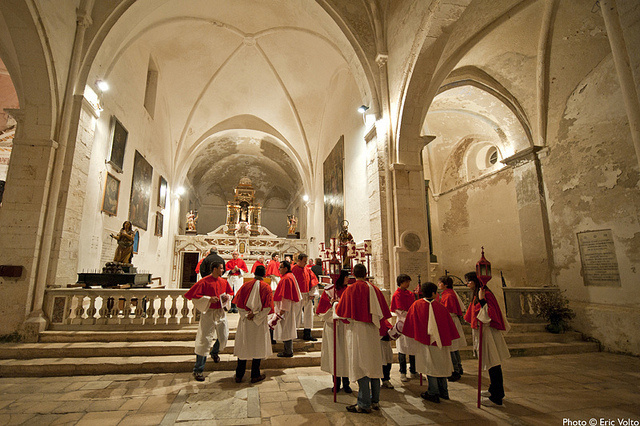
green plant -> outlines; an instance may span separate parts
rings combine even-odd
[[[538,297],[537,304],[538,312],[537,316],[541,317],[549,323],[546,327],[547,330],[552,333],[561,333],[569,329],[569,321],[575,317],[575,314],[571,308],[569,308],[569,302],[561,292],[557,291],[545,292]]]

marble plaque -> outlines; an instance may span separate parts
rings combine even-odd
[[[583,277],[585,286],[621,286],[618,265],[613,238],[611,230],[593,231],[577,233],[581,260]]]

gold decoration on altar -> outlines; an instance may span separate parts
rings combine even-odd
[[[261,226],[261,205],[255,202],[255,192],[253,188],[251,180],[247,176],[240,179],[238,186],[234,190],[234,201],[227,203],[227,220],[226,218],[227,229],[226,234],[233,235],[239,231],[242,233],[248,232],[251,236],[255,236],[259,234],[259,229]]]

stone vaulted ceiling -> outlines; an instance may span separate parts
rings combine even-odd
[[[264,197],[278,188],[279,197],[290,198],[292,190],[310,186],[310,174],[321,159],[315,158],[322,133],[324,107],[329,101],[332,82],[336,75],[346,69],[353,75],[353,84],[363,80],[348,41],[324,10],[315,1],[266,0],[262,1],[248,0],[138,0],[124,13],[108,36],[92,68],[96,77],[108,78],[120,60],[132,51],[147,52],[159,69],[158,91],[169,111],[166,127],[170,129],[174,179],[179,181],[186,175],[201,196],[213,194],[227,198],[246,167],[251,166],[250,176],[255,184],[260,180],[266,182],[258,192]],[[264,124],[264,129],[234,127],[234,136],[217,136],[214,130],[220,123],[233,121],[238,116],[249,116]],[[275,137],[256,146],[252,131],[259,130],[266,133]],[[207,162],[200,160],[216,152],[220,158],[216,161]]]

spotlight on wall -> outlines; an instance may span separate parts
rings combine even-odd
[[[184,195],[186,193],[186,189],[182,186],[177,188],[176,193],[180,196]]]
[[[309,196],[305,194],[304,194],[302,198],[304,202],[308,202],[309,200]]]
[[[106,82],[102,80],[98,80],[97,79],[96,84],[100,91],[105,92],[109,90],[109,84]]]
[[[357,110],[359,113],[364,114],[369,108],[369,107],[365,105],[361,105]]]

